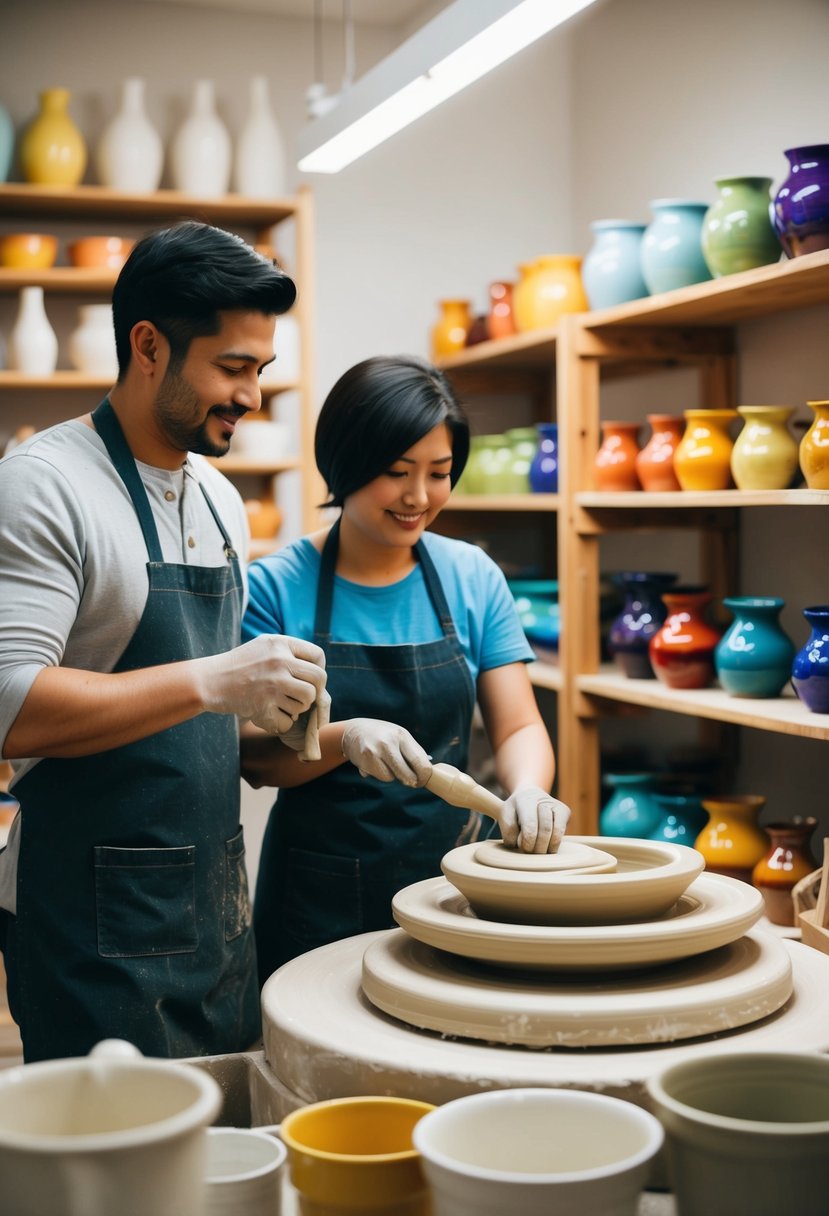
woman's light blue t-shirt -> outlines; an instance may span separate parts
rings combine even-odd
[[[479,547],[465,542],[428,533],[422,538],[439,576],[474,684],[480,672],[514,662],[529,662],[535,658],[521,627],[513,600],[501,570]],[[331,632],[332,641],[382,646],[433,642],[442,636],[439,621],[430,599],[419,563],[404,579],[387,586],[364,586],[336,576],[332,611]],[[278,633],[313,640],[314,619],[321,555],[306,537],[269,556],[256,561],[248,568],[249,602],[242,626],[243,641],[265,633]]]

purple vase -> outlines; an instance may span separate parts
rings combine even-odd
[[[624,572],[611,576],[611,581],[624,591],[624,604],[621,612],[611,623],[608,642],[608,649],[614,660],[628,678],[655,678],[648,651],[650,640],[666,619],[667,609],[660,596],[676,582],[677,574],[661,572]]]
[[[812,629],[809,639],[796,655],[792,667],[792,684],[797,695],[810,711],[829,714],[829,604],[804,609],[803,614]]]
[[[790,258],[829,248],[829,145],[815,145],[784,151],[791,167],[789,175],[778,191],[771,208],[771,219],[784,250]]]
[[[531,491],[537,493],[558,493],[558,474],[559,460],[557,438],[557,423],[541,423],[536,426],[539,436],[539,445],[529,470],[529,480]]]

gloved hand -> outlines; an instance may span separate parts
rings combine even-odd
[[[386,783],[396,779],[408,787],[422,787],[430,777],[432,767],[430,757],[406,729],[396,724],[368,718],[350,719],[342,737],[342,750],[345,757],[359,769],[361,776],[372,776]]]
[[[310,716],[313,711],[313,707],[300,715],[289,730],[279,734],[279,741],[298,753],[305,749],[307,730]],[[325,691],[322,695],[323,704],[317,706],[318,720],[317,724],[318,730],[329,723],[331,698]]]
[[[304,727],[300,738],[295,722],[317,702],[320,727],[329,721],[330,697],[326,690],[325,656],[321,648],[312,643],[288,636],[264,634],[232,650],[194,661],[198,667],[203,705],[209,712],[232,713],[287,741],[286,737],[291,731],[291,740],[298,740],[297,751],[302,746]]]
[[[501,835],[505,843],[527,853],[556,853],[565,832],[571,813],[570,808],[539,787],[529,786],[515,791],[504,803],[504,809],[500,818]]]

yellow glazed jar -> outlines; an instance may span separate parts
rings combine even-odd
[[[724,795],[702,799],[702,805],[709,816],[709,821],[695,841],[694,846],[705,858],[706,870],[751,882],[753,868],[767,854],[770,844],[769,835],[757,824],[757,819],[766,801],[765,797],[757,795]]]
[[[692,409],[683,411],[687,426],[674,454],[674,471],[682,489],[686,491],[709,491],[727,489],[731,484],[731,469],[730,465],[733,442],[728,430],[729,425],[738,415],[735,409]]]
[[[513,293],[513,311],[517,329],[522,332],[553,327],[565,313],[586,311],[589,307],[581,279],[581,257],[573,255],[544,255],[528,265],[519,266],[521,277]]]
[[[829,401],[810,401],[806,402],[814,412],[815,416],[810,428],[802,438],[799,448],[799,457],[800,467],[809,489],[829,490]]]
[[[430,333],[432,358],[436,360],[453,354],[465,348],[466,337],[472,322],[470,301],[457,299],[444,299],[438,301],[440,316]]]
[[[21,140],[20,155],[24,179],[29,183],[59,186],[75,186],[81,181],[86,167],[87,152],[84,140],[67,111],[70,95],[66,88],[54,88],[40,92],[40,111],[27,127]]]
[[[792,407],[780,406],[738,406],[738,412],[745,424],[735,442],[731,457],[731,471],[737,487],[744,490],[774,490],[788,488],[798,467],[798,445],[787,424],[794,411]]]

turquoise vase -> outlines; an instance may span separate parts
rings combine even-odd
[[[710,280],[711,276],[703,256],[701,242],[702,223],[708,208],[708,203],[679,199],[656,199],[649,204],[655,216],[644,232],[641,254],[642,275],[650,293],[655,294],[684,287],[702,281]]]
[[[777,621],[785,602],[778,598],[735,597],[723,599],[724,606],[734,614],[734,620],[716,647],[714,654],[715,670],[721,685],[729,695],[753,698],[770,698],[778,696],[790,677],[795,647]]]
[[[764,177],[729,177],[715,180],[720,196],[705,214],[702,227],[702,251],[709,269],[715,278],[779,261],[782,251],[770,215],[770,191],[773,179]]]
[[[645,839],[650,838],[661,819],[662,813],[653,791],[653,778],[647,773],[607,774],[603,781],[611,787],[612,793],[600,812],[599,829],[601,835]]]
[[[592,310],[610,307],[647,296],[648,290],[641,272],[641,244],[646,225],[626,220],[600,220],[590,224],[595,239],[584,260],[582,267],[582,282]]]
[[[810,711],[825,714],[829,713],[829,604],[804,609],[803,614],[811,628],[811,634],[805,645],[797,652],[792,667],[792,684],[797,695]]]
[[[666,794],[656,794],[655,798],[660,810],[660,818],[649,838],[693,847],[698,836],[708,821],[708,814],[702,806],[700,797],[692,795]]]
[[[0,103],[0,182],[5,182],[9,178],[14,147],[14,130],[10,115],[4,106]]]

